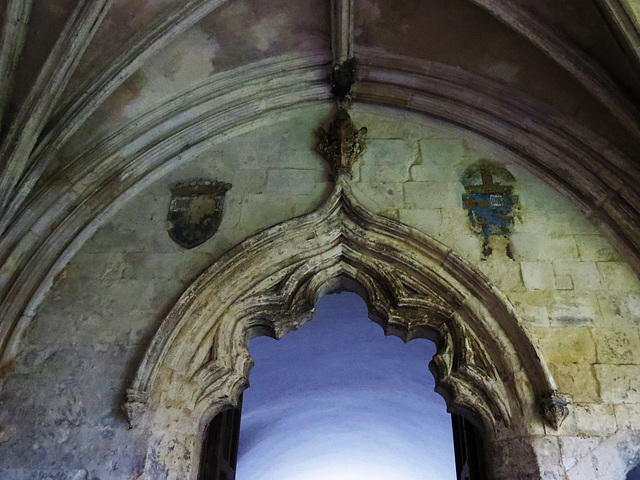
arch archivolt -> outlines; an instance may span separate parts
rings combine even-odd
[[[350,289],[361,294],[369,306],[370,316],[389,333],[408,341],[419,336],[433,339],[439,348],[430,366],[436,380],[436,390],[443,395],[450,411],[464,414],[482,427],[489,441],[542,432],[543,415],[537,404],[542,399],[558,399],[555,382],[507,300],[481,273],[445,246],[399,222],[371,214],[358,205],[345,178],[340,177],[329,199],[315,212],[272,227],[241,243],[202,274],[182,296],[158,330],[138,371],[124,408],[133,424],[151,432],[146,472],[157,471],[159,464],[169,472],[169,478],[195,478],[200,435],[213,416],[226,405],[233,404],[247,385],[252,362],[246,347],[251,336],[268,335],[278,339],[312,318],[315,301],[328,292]],[[546,409],[548,422],[558,419]],[[176,438],[182,438],[182,449],[176,449]]]

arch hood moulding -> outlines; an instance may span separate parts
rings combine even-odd
[[[390,333],[406,341],[422,336],[436,341],[439,349],[430,366],[436,380],[436,390],[444,396],[450,411],[464,414],[483,426],[490,441],[543,432],[542,418],[556,429],[567,414],[568,399],[556,393],[556,385],[543,359],[519,322],[507,298],[474,267],[437,241],[399,222],[372,214],[359,205],[342,174],[328,200],[316,212],[273,226],[238,245],[204,272],[184,293],[160,326],[139,368],[124,407],[132,426],[152,430],[146,469],[157,469],[156,461],[188,479],[194,468],[198,442],[191,442],[196,452],[179,460],[166,442],[180,434],[197,437],[220,409],[235,402],[247,385],[252,362],[247,349],[250,337],[264,335],[280,338],[312,318],[315,301],[326,293],[347,289],[359,292],[369,305],[370,317]]]

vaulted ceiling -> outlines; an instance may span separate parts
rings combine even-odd
[[[640,5],[635,0],[375,0],[6,0],[0,3],[2,30],[0,65],[0,263],[1,328],[0,353],[10,355],[16,323],[33,314],[33,306],[52,282],[56,271],[121,201],[158,177],[164,165],[176,158],[194,158],[224,133],[278,110],[331,101],[327,80],[331,65],[355,55],[360,63],[354,101],[408,109],[460,125],[514,150],[535,173],[568,195],[613,240],[636,268],[640,265],[640,170],[637,165],[640,142]]]

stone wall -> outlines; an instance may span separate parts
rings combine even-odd
[[[113,480],[136,479],[142,472],[147,451],[144,434],[129,427],[120,407],[142,355],[159,324],[189,283],[226,251],[259,230],[316,209],[329,194],[328,168],[314,151],[314,130],[329,117],[328,107],[308,107],[272,120],[270,125],[222,142],[193,162],[171,172],[128,203],[89,240],[58,277],[31,326],[19,358],[10,372],[4,372],[0,421],[0,479]],[[511,300],[522,322],[548,362],[561,392],[573,397],[572,411],[558,432],[549,429],[538,440],[543,478],[568,480],[582,478],[619,480],[640,461],[640,281],[602,234],[579,213],[578,206],[527,171],[512,154],[471,133],[443,123],[385,109],[355,105],[352,116],[356,126],[368,126],[367,152],[357,165],[352,184],[356,196],[369,210],[404,222],[444,243],[482,270]],[[505,166],[515,178],[514,187],[520,206],[510,237],[513,258],[509,258],[499,237],[490,256],[483,256],[481,238],[473,232],[463,202],[461,177],[466,168],[484,158]],[[175,244],[166,233],[166,218],[171,188],[180,181],[211,177],[234,184],[226,197],[224,217],[216,236],[201,246],[187,251]]]

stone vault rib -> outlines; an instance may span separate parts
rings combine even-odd
[[[636,138],[640,138],[640,111],[630,100],[623,95],[619,87],[605,70],[595,61],[577,48],[573,47],[562,35],[527,12],[515,3],[502,0],[470,0],[475,4],[483,8],[522,35],[574,77],[618,119]]]
[[[53,104],[56,108],[44,129],[43,135],[33,150],[28,152],[31,157],[29,170],[20,185],[22,193],[11,198],[5,214],[0,217],[0,233],[5,230],[42,174],[52,162],[57,152],[103,102],[151,57],[209,13],[228,0],[190,0],[186,2],[179,2],[175,8],[156,22],[146,31],[132,39],[122,55],[113,61],[106,69],[94,78],[90,78],[78,90],[78,94],[62,104]]]
[[[6,107],[12,93],[15,79],[15,73],[16,67],[23,50],[28,30],[28,22],[33,4],[33,0],[9,0],[7,6],[6,16],[3,27],[2,38],[0,44],[0,120],[4,117]],[[2,125],[0,121],[0,133],[2,129]]]
[[[25,171],[30,166],[30,155],[35,144],[81,57],[112,4],[113,0],[81,0],[70,17],[40,72],[37,79],[26,100],[10,127],[0,149],[0,160],[2,167],[0,178],[0,232],[8,217],[5,213],[10,203],[18,198],[24,199],[28,192],[18,190],[19,183]]]

